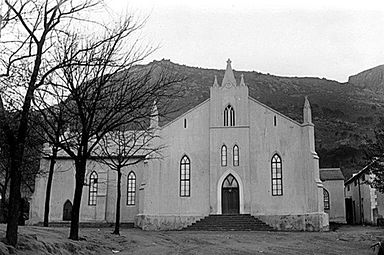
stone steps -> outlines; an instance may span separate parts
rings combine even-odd
[[[214,231],[273,231],[274,229],[270,226],[263,222],[257,218],[248,214],[237,214],[235,215],[210,215],[202,219],[183,229],[184,230],[191,230]]]

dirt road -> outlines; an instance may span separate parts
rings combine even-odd
[[[367,254],[376,254],[369,247],[375,242],[384,240],[384,229],[374,227],[344,226],[335,231],[322,233],[314,232],[213,232],[181,231],[149,232],[136,229],[123,229],[120,236],[111,235],[112,229],[96,229],[92,228],[82,229],[80,233],[85,240],[75,242],[67,239],[69,230],[65,228],[47,228],[26,226],[20,228],[20,244],[14,252],[18,254],[113,254],[121,255],[130,254],[266,254],[270,255],[275,254],[354,254],[358,255]],[[9,254],[12,249],[1,243],[0,253]],[[4,236],[5,226],[0,226],[0,235]]]

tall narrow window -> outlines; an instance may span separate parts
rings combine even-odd
[[[227,166],[227,148],[224,144],[221,148],[221,166]]]
[[[136,177],[134,172],[130,172],[127,178],[127,205],[135,205],[135,201],[136,185]]]
[[[325,189],[323,188],[324,204],[324,210],[329,210],[330,208],[329,192]]]
[[[96,172],[94,171],[93,171],[90,176],[89,181],[89,196],[88,205],[96,205],[96,199],[98,187],[98,176]]]
[[[180,164],[180,196],[183,197],[189,197],[190,195],[190,161],[189,159],[186,155],[181,159]]]
[[[277,118],[278,117],[274,116],[274,126],[277,126]]]
[[[275,196],[280,196],[283,194],[282,185],[282,164],[280,156],[277,154],[276,154],[272,157],[271,164],[272,184],[272,195]]]
[[[233,107],[230,105],[229,105],[225,108],[224,113],[224,126],[235,126],[235,113]]]
[[[184,119],[184,128],[187,128],[187,121],[188,120]]]
[[[236,144],[233,148],[233,165],[235,166],[239,166],[239,148]]]

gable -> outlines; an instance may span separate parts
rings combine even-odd
[[[248,97],[249,99],[250,104],[254,104],[254,106],[263,108],[264,110],[268,111],[272,114],[274,114],[286,120],[292,124],[294,124],[301,127],[303,125],[298,122],[288,117],[274,109],[262,103],[251,97]]]

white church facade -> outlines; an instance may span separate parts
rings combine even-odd
[[[121,210],[121,222],[134,222],[137,227],[147,230],[181,229],[209,215],[216,214],[251,214],[276,229],[285,230],[324,231],[329,229],[328,214],[324,212],[324,201],[323,184],[320,179],[318,157],[315,151],[314,126],[312,121],[309,101],[305,98],[303,113],[303,124],[295,121],[250,97],[243,76],[238,83],[235,78],[229,59],[221,86],[217,81],[216,76],[210,91],[210,98],[163,126],[159,126],[156,118],[151,120],[151,125],[158,126],[157,132],[160,138],[157,142],[166,145],[162,153],[163,159],[144,161],[123,171]],[[87,185],[84,186],[80,222],[115,222],[116,173],[94,160],[89,160],[87,168]],[[50,221],[67,221],[74,190],[74,166],[72,161],[64,156],[57,160],[52,192]],[[35,192],[32,198],[30,216],[31,222],[38,222],[43,220],[46,178],[41,177],[36,180]],[[41,167],[48,169],[49,160],[42,158]]]

